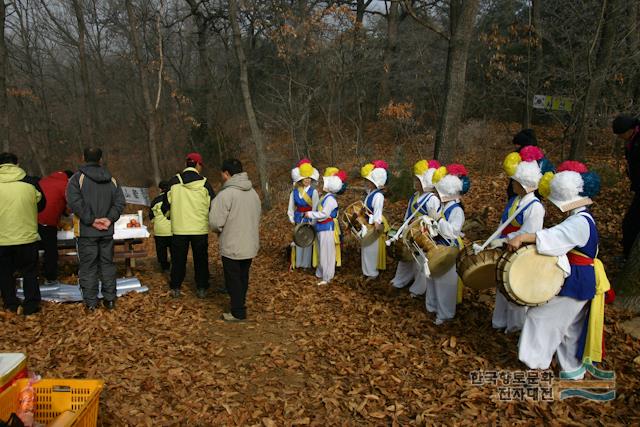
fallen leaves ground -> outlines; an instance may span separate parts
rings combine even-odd
[[[517,358],[517,336],[496,333],[491,327],[492,294],[467,291],[454,321],[437,327],[424,309],[424,299],[410,298],[407,292],[389,293],[387,284],[394,272],[394,262],[377,283],[365,285],[360,277],[359,255],[352,242],[347,242],[345,263],[330,286],[318,288],[312,274],[302,271],[288,272],[285,251],[291,233],[285,218],[285,207],[281,201],[264,219],[261,253],[252,266],[248,305],[250,321],[243,324],[226,324],[218,318],[229,302],[226,295],[212,292],[206,300],[195,299],[190,271],[182,300],[168,297],[167,281],[150,258],[138,264],[137,275],[150,292],[121,298],[114,312],[101,311],[87,316],[79,304],[57,305],[45,303],[42,315],[27,318],[1,314],[0,351],[20,351],[28,353],[30,368],[44,377],[101,378],[107,383],[100,401],[99,424],[112,426],[191,425],[261,425],[265,426],[320,425],[474,425],[478,424],[619,425],[640,423],[639,366],[632,361],[640,354],[640,343],[622,332],[618,324],[632,315],[607,307],[607,356],[602,368],[616,371],[616,400],[604,404],[574,399],[546,403],[530,401],[499,402],[495,385],[472,386],[469,372],[476,370],[525,370]],[[479,218],[477,227],[469,230],[470,238],[486,236],[495,225],[500,208],[487,210],[487,220],[480,217],[488,201],[502,200],[506,183],[501,175],[488,175],[475,181],[466,203],[469,220]],[[612,202],[597,205],[596,215],[601,217],[624,208],[626,192],[607,188],[601,198]],[[601,221],[605,262],[619,252],[617,227]],[[222,284],[215,238],[211,239],[212,290]],[[400,218],[403,202],[387,206],[391,217]],[[340,202],[344,206],[358,194],[349,193]]]

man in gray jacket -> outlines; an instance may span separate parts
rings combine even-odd
[[[74,232],[77,240],[79,259],[79,279],[85,304],[88,310],[92,311],[96,309],[98,302],[98,270],[100,270],[102,283],[102,292],[105,307],[112,310],[115,306],[116,296],[116,278],[117,270],[113,260],[114,242],[113,244],[114,224],[119,218],[125,206],[124,194],[108,170],[100,165],[102,151],[98,148],[89,148],[84,151],[85,164],[70,178],[67,188],[67,203],[74,215]]]
[[[209,215],[209,225],[214,232],[219,233],[219,244],[223,267],[226,288],[230,296],[230,313],[224,313],[222,317],[224,321],[240,321],[246,319],[246,309],[245,302],[249,279],[249,272],[252,260],[257,255],[259,248],[259,227],[261,212],[261,202],[239,160],[235,159],[228,159],[223,162],[222,171],[223,187],[213,201]]]

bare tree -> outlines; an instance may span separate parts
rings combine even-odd
[[[3,151],[8,152],[10,148],[9,143],[9,115],[6,90],[7,86],[7,51],[5,41],[5,28],[6,6],[5,1],[0,1],[0,75],[0,143]]]

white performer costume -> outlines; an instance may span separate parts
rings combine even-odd
[[[310,219],[305,218],[305,212],[313,210],[317,210],[319,199],[318,191],[310,186],[303,187],[297,184],[305,178],[309,178],[315,181],[319,180],[319,174],[317,170],[311,166],[305,158],[291,172],[294,188],[290,194],[288,208],[288,217],[290,222],[295,225],[300,223],[311,222]],[[292,256],[291,265],[292,268],[312,268],[313,245],[303,248],[292,243],[295,260]]]
[[[387,177],[386,164],[382,167],[376,167],[384,162],[380,161],[374,161],[373,164],[369,164],[362,168],[361,175],[375,185],[376,189],[367,192],[364,202],[365,206],[373,213],[369,216],[369,227],[379,226],[384,223],[383,211],[385,198],[381,190],[386,183]],[[377,278],[379,274],[379,262],[381,246],[379,240],[378,238],[367,246],[361,246],[361,262],[363,275],[369,278]],[[366,234],[366,229],[363,228],[362,233]],[[386,238],[382,235],[382,239]],[[383,246],[382,250],[385,250]]]

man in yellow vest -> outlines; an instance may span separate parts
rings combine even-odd
[[[157,259],[164,273],[168,272],[170,268],[170,263],[167,254],[171,249],[171,241],[172,233],[170,220],[162,211],[162,203],[166,193],[169,188],[169,183],[166,181],[160,181],[159,186],[161,192],[151,203],[150,218],[154,225],[154,238],[155,242]]]
[[[162,211],[165,215],[170,214],[172,235],[171,252],[172,260],[171,265],[170,284],[171,294],[175,299],[181,296],[180,289],[186,273],[186,263],[189,246],[191,244],[198,298],[205,298],[209,285],[208,252],[209,212],[212,200],[215,196],[214,191],[205,177],[201,175],[203,167],[202,156],[198,153],[189,153],[186,158],[186,168],[169,181],[169,188],[163,201]]]
[[[22,274],[25,299],[23,305],[23,314],[28,315],[36,313],[40,310],[39,306],[41,298],[37,278],[38,246],[39,242],[37,214],[45,208],[45,198],[39,187],[37,178],[27,176],[24,170],[19,167],[17,156],[11,153],[0,153],[0,288],[5,310],[16,312],[20,303],[16,296],[16,284],[12,274],[18,269]]]

